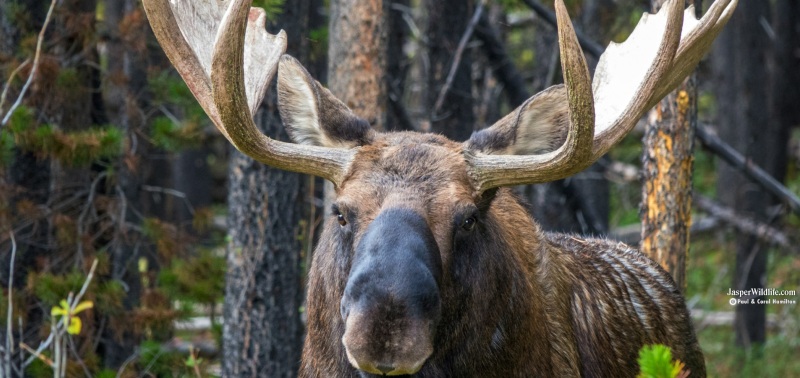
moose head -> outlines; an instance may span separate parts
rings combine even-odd
[[[336,195],[310,270],[308,300],[308,332],[301,371],[302,376],[398,375],[439,376],[517,376],[535,373],[547,376],[635,373],[635,353],[643,343],[660,341],[669,344],[697,374],[705,370],[683,301],[669,276],[654,263],[626,247],[599,240],[584,241],[543,233],[505,186],[561,180],[582,170],[604,155],[629,132],[643,115],[692,71],[732,13],[737,0],[717,0],[699,21],[674,0],[655,15],[645,15],[626,43],[611,45],[600,59],[592,80],[562,0],[555,1],[564,84],[543,90],[496,123],[460,144],[438,135],[409,132],[381,133],[374,130],[318,82],[291,56],[285,55],[286,35],[266,32],[264,10],[250,7],[250,0],[144,0],[145,10],[160,44],[216,127],[236,148],[258,161],[282,169],[319,176],[334,183]],[[278,110],[294,143],[278,142],[260,133],[251,119],[277,69]],[[586,308],[591,303],[603,311]],[[604,331],[613,337],[598,337]]]

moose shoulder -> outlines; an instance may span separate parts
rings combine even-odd
[[[685,18],[681,0],[664,6],[658,15],[646,15],[627,42],[611,46],[602,57],[592,82],[562,0],[556,0],[561,58],[565,84],[545,90],[490,127],[461,144],[431,133],[377,133],[316,81],[285,51],[285,34],[271,35],[264,30],[264,11],[250,6],[250,1],[144,0],[145,8],[159,42],[217,128],[237,148],[257,160],[279,168],[320,176],[333,182],[337,193],[308,274],[308,329],[299,376],[305,377],[410,376],[421,377],[636,376],[636,355],[643,344],[668,344],[693,376],[705,376],[704,362],[679,288],[657,264],[623,244],[542,232],[506,186],[557,180],[580,171],[599,158],[631,130],[639,118],[692,70],[732,14],[737,0],[717,0],[702,19]],[[258,131],[251,118],[277,70],[280,114],[295,144],[274,141]]]

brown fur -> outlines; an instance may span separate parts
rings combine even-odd
[[[582,240],[566,235],[543,233],[508,188],[478,194],[469,179],[461,145],[436,135],[412,133],[375,134],[371,144],[361,147],[347,177],[337,191],[337,205],[349,222],[349,231],[343,232],[334,217],[329,217],[313,259],[308,282],[308,329],[299,376],[304,377],[356,377],[360,373],[348,362],[342,342],[345,327],[338,308],[348,278],[353,251],[365,229],[382,210],[399,207],[410,208],[424,217],[433,234],[441,254],[443,276],[440,285],[442,308],[441,321],[434,333],[434,351],[416,377],[568,377],[634,377],[638,371],[636,360],[639,349],[645,344],[662,343],[672,347],[674,356],[684,362],[694,376],[705,376],[704,363],[682,296],[669,275],[655,263],[626,245],[600,240]],[[476,206],[481,210],[476,228],[466,236],[454,232],[454,219],[465,206]]]

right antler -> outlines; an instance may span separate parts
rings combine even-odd
[[[592,91],[587,90],[589,80],[584,58],[562,0],[556,0],[555,4],[565,85],[546,91],[547,96],[534,96],[517,110],[517,118],[528,107],[545,107],[569,117],[569,129],[566,142],[558,149],[549,153],[537,155],[487,155],[470,151],[464,151],[470,166],[470,173],[479,192],[501,186],[547,182],[564,178],[583,170],[606,153],[630,131],[643,114],[674,88],[692,71],[731,16],[739,0],[717,0],[699,22],[693,16],[693,6],[686,10],[688,22],[684,22],[683,0],[669,1],[656,16],[645,14],[627,41],[621,44],[612,44],[601,57],[595,73]]]
[[[355,150],[329,148],[286,143],[271,139],[259,131],[253,121],[252,116],[259,106],[276,70],[278,61],[286,49],[286,38],[283,30],[276,36],[266,32],[264,10],[250,7],[252,0],[233,0],[228,4],[220,0],[143,0],[143,4],[154,33],[166,54],[216,127],[241,152],[261,162],[281,169],[324,177],[339,186],[355,154]]]

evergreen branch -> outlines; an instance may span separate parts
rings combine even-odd
[[[41,52],[46,30],[52,18],[52,13],[58,0],[52,0],[42,27],[37,40],[37,43],[31,71],[26,81],[15,102],[9,109],[0,123],[0,127],[6,125],[11,116],[20,104],[24,96],[31,84],[35,76],[38,69]]]

